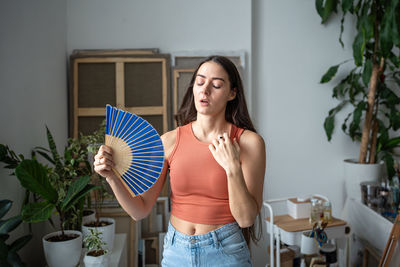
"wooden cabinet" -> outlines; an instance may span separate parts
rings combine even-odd
[[[149,50],[148,54],[144,54],[141,50],[125,50],[123,51],[107,51],[87,52],[76,51],[70,58],[70,70],[69,113],[69,137],[77,137],[79,133],[87,134],[91,133],[98,128],[100,123],[104,120],[106,111],[105,106],[109,104],[141,116],[152,124],[161,135],[169,129],[172,122],[172,118],[170,110],[171,103],[170,98],[170,56],[166,54],[157,54]]]

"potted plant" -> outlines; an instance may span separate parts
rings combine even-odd
[[[59,267],[64,266],[75,266],[79,261],[81,253],[82,243],[82,233],[79,231],[65,229],[76,229],[80,228],[81,223],[79,215],[81,214],[85,198],[96,186],[89,184],[90,180],[90,175],[85,175],[90,165],[83,160],[77,154],[73,153],[76,149],[72,143],[65,150],[63,158],[58,153],[53,138],[49,130],[47,128],[47,136],[50,150],[42,148],[36,148],[33,154],[33,158],[30,160],[14,157],[15,153],[9,150],[7,146],[2,145],[0,151],[1,160],[9,165],[15,167],[15,173],[21,184],[28,192],[33,193],[33,197],[34,201],[27,201],[23,206],[21,215],[24,221],[31,223],[50,220],[53,212],[57,212],[59,218],[61,231],[49,234],[43,237],[43,244],[45,252],[46,261],[50,267],[55,266]],[[53,167],[44,166],[38,162],[35,155],[37,152],[52,163]],[[13,159],[13,164],[7,163]]]
[[[101,237],[102,233],[97,231],[93,229],[90,229],[89,233],[84,239],[84,244],[87,251],[85,254],[83,261],[86,267],[107,267],[108,265],[108,259],[107,255],[108,251],[103,247],[105,243]]]
[[[105,243],[104,247],[109,251],[112,251],[114,242],[115,234],[115,219],[106,217],[100,217],[102,205],[104,198],[104,187],[97,187],[99,188],[93,191],[95,205],[96,217],[89,221],[82,223],[82,231],[84,238],[89,235],[90,235],[90,231],[94,231],[99,232],[103,235],[103,239]],[[97,176],[98,179],[102,179],[96,173],[92,177],[92,181],[97,178],[93,178]],[[98,186],[99,181],[94,183]]]
[[[9,237],[9,233],[19,226],[22,222],[21,216],[17,215],[6,220],[0,220],[0,266],[9,267],[25,266],[17,252],[28,243],[31,239],[33,235],[26,235],[17,239],[10,244],[5,243]],[[0,200],[0,219],[2,219],[5,215],[11,208],[13,202],[9,200]]]
[[[387,176],[390,180],[395,175],[393,149],[400,145],[400,136],[392,136],[394,132],[400,129],[400,113],[398,107],[400,103],[400,96],[394,92],[400,84],[400,5],[400,1],[345,0],[341,1],[333,0],[316,0],[316,9],[322,20],[322,24],[327,24],[333,12],[342,11],[341,30],[339,40],[343,48],[344,45],[341,38],[344,27],[344,21],[347,15],[353,16],[355,20],[354,26],[357,32],[353,41],[353,59],[342,62],[329,68],[322,78],[320,82],[325,83],[330,82],[337,73],[340,66],[349,62],[354,62],[355,67],[345,73],[343,79],[339,81],[333,89],[332,97],[340,101],[338,105],[330,110],[324,122],[324,127],[328,140],[331,140],[335,124],[335,115],[346,106],[352,107],[342,124],[342,130],[355,141],[360,141],[360,152],[358,160],[345,160],[345,169],[350,167],[358,169],[374,166],[379,172],[382,161],[386,163]],[[357,175],[353,173],[353,177],[346,178],[347,194],[360,199],[360,180],[357,180]],[[376,179],[381,177],[371,177],[372,170],[366,170],[360,175],[365,179]]]
[[[88,198],[89,199],[88,203],[93,204],[95,212],[95,218],[92,217],[92,220],[87,220],[82,223],[82,231],[84,238],[89,235],[91,230],[102,233],[103,237],[103,241],[105,242],[105,248],[112,252],[115,234],[115,220],[112,218],[100,217],[102,208],[104,203],[105,199],[113,198],[113,195],[108,193],[107,189],[108,185],[105,180],[99,174],[92,172],[91,176],[91,180],[92,184],[96,185],[97,187],[91,194]],[[88,153],[88,159],[91,164],[93,163],[93,157],[97,152],[101,144],[103,144],[105,140],[106,124],[105,119],[100,125],[99,129],[90,135],[82,136],[83,142],[86,144]],[[92,203],[91,199],[95,200]]]

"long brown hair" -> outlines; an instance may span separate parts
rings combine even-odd
[[[178,126],[182,126],[196,120],[197,116],[197,112],[194,101],[193,90],[194,83],[199,69],[204,63],[212,61],[222,66],[227,73],[230,81],[231,90],[236,90],[236,94],[235,98],[227,103],[225,114],[225,120],[241,128],[255,132],[256,131],[250,118],[245,99],[243,84],[239,73],[233,62],[227,58],[222,56],[213,55],[208,57],[201,62],[196,69],[192,77],[189,85],[183,98],[180,108],[175,116],[176,121]],[[250,238],[255,244],[261,239],[262,233],[262,222],[260,212],[258,218],[258,232],[256,233],[255,224],[247,228],[242,228],[242,231],[248,245],[250,242]]]

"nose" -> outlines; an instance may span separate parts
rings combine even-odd
[[[211,82],[207,82],[209,81],[205,82],[201,88],[201,92],[206,95],[209,95],[210,94],[211,86]]]

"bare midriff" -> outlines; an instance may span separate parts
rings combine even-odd
[[[178,231],[184,234],[189,235],[198,235],[205,234],[212,231],[224,226],[224,224],[212,225],[202,224],[190,222],[171,215],[170,220],[171,223],[174,228]]]

